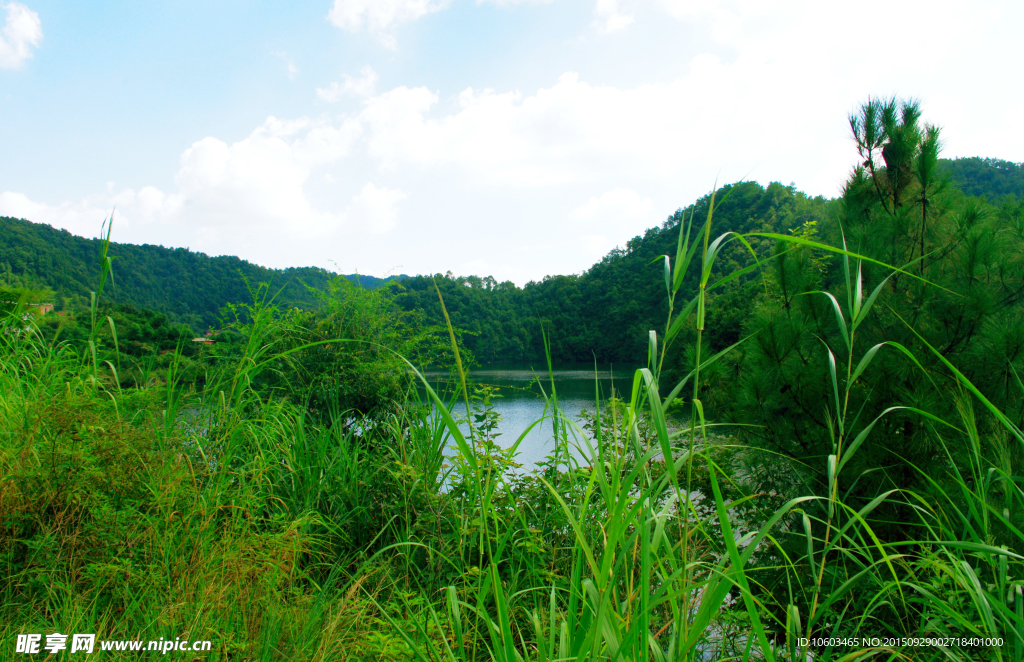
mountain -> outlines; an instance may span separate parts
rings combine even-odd
[[[406,279],[397,289],[396,304],[408,311],[423,311],[433,323],[444,324],[434,287],[441,289],[452,323],[467,332],[463,339],[466,346],[482,363],[513,363],[544,360],[544,327],[552,358],[559,363],[614,362],[637,363],[646,360],[648,330],[655,329],[662,335],[668,307],[661,256],[675,254],[680,221],[693,215],[698,227],[707,216],[711,195],[675,212],[665,222],[626,242],[581,274],[550,276],[520,288],[511,283],[496,283],[493,278],[437,276],[418,276]],[[829,208],[839,202],[806,195],[790,185],[744,182],[722,187],[716,193],[716,208],[712,225],[712,239],[724,231],[794,233],[812,236],[831,222]],[[1024,199],[1024,165],[988,158],[940,159],[940,172],[951,180],[953,197],[963,195],[996,201],[1011,195],[1018,199],[1009,205],[1016,210]],[[711,292],[705,340],[711,350],[721,349],[739,340],[741,329],[766,286],[756,271]],[[753,264],[748,249],[734,241],[718,258],[709,282]],[[751,246],[761,258],[768,255],[775,242],[751,238]],[[691,296],[698,290],[694,275],[689,276],[680,292]],[[693,339],[682,336],[673,351],[692,351]],[[1018,212],[986,207],[992,214]]]
[[[441,276],[415,276],[396,286],[396,304],[406,311],[422,311],[433,324],[445,324],[434,288],[435,283],[442,293],[452,324],[467,332],[462,340],[478,361],[485,363],[543,362],[545,354],[543,327],[553,359],[560,364],[598,361],[637,364],[646,358],[648,330],[663,332],[668,309],[662,255],[675,255],[680,222],[693,216],[695,233],[707,217],[712,198],[709,194],[688,207],[675,212],[663,223],[630,240],[581,274],[550,276],[520,288],[510,282],[498,283],[492,278]],[[765,187],[751,181],[721,187],[716,193],[716,204],[711,231],[712,239],[724,232],[798,232],[825,219],[827,199],[810,196],[777,182]],[[708,309],[710,331],[704,340],[717,349],[737,341],[742,318],[764,286],[756,270],[713,291],[716,304]],[[754,263],[749,251],[738,241],[727,245],[716,262],[710,282]],[[699,264],[694,264],[684,281],[677,307],[683,307],[696,292]],[[769,254],[775,242],[753,238],[750,245],[762,258]],[[682,336],[674,351],[683,351],[690,339]]]
[[[113,258],[113,282],[104,287],[104,300],[167,313],[174,321],[187,323],[198,332],[217,325],[219,313],[226,303],[250,301],[249,285],[268,283],[282,303],[302,307],[314,307],[315,300],[308,288],[323,289],[334,273],[315,267],[270,269],[230,256],[213,257],[183,248],[169,248],[153,245],[136,245],[111,242],[108,254]],[[100,272],[101,240],[83,238],[47,225],[9,217],[0,217],[0,284],[51,289],[56,293],[58,309],[85,305],[96,286]],[[370,276],[348,275],[349,279],[371,288],[403,276],[381,279]]]
[[[949,177],[951,182],[966,195],[984,197],[994,200],[1007,196],[1024,197],[1024,163],[1016,163],[993,158],[969,157],[953,159],[939,159],[940,173]]]
[[[346,277],[371,288],[397,280],[395,303],[405,311],[423,313],[430,322],[444,324],[433,283],[441,289],[453,324],[463,330],[466,347],[485,363],[537,361],[545,355],[542,325],[547,331],[552,357],[558,362],[617,361],[637,362],[646,356],[645,333],[663,324],[667,310],[660,255],[674,254],[680,220],[694,214],[698,226],[706,216],[710,195],[678,211],[661,224],[626,242],[583,273],[548,277],[520,288],[511,282],[499,283],[490,277],[397,276],[386,279],[353,275]],[[317,268],[268,269],[231,256],[212,257],[180,248],[112,243],[110,253],[114,258],[114,285],[103,292],[106,301],[159,311],[200,331],[218,324],[218,314],[225,304],[251,300],[248,284],[269,283],[281,303],[307,308],[317,305],[308,288],[323,289],[333,273]],[[65,231],[19,219],[0,217],[0,285],[53,289],[59,298],[58,308],[85,304],[99,274],[100,240],[79,238]],[[746,182],[720,188],[712,234],[725,230],[787,232],[810,231],[827,216],[828,199],[804,195],[792,186]],[[940,172],[965,194],[995,200],[1011,196],[1024,201],[1024,165],[992,158],[940,159]],[[762,284],[754,273],[713,293],[720,303],[711,309],[716,333],[704,336],[714,349],[736,341],[741,323]],[[718,259],[722,273],[750,265],[750,254],[737,242]],[[770,248],[753,241],[753,248],[764,256]],[[694,291],[695,283],[687,282],[684,292]]]

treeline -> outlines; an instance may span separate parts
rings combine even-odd
[[[184,248],[166,248],[161,246],[112,243],[109,251],[113,259],[113,280],[103,295],[107,301],[165,313],[173,322],[186,324],[198,333],[219,325],[221,312],[227,304],[252,301],[250,287],[267,282],[283,304],[307,308],[317,305],[314,291],[323,291],[334,274],[326,270],[312,267],[269,269],[232,256],[213,257]],[[53,291],[57,310],[79,310],[88,307],[89,293],[95,289],[100,267],[101,240],[78,237],[66,231],[16,218],[0,217],[0,285],[10,288],[49,289]],[[386,280],[368,276],[346,276],[373,288]]]
[[[434,284],[440,289],[453,324],[467,332],[463,341],[478,361],[485,363],[536,361],[545,357],[544,336],[549,341],[552,358],[557,362],[638,362],[645,358],[647,330],[663,327],[668,310],[665,283],[657,276],[663,271],[661,256],[675,253],[681,220],[706,218],[711,200],[710,193],[685,209],[678,210],[663,223],[614,250],[587,271],[577,275],[550,276],[520,288],[509,282],[498,283],[492,278],[441,276],[416,276],[396,285],[396,303],[406,311],[422,310],[435,324],[444,323]],[[716,194],[715,228],[740,232],[797,232],[813,226],[824,218],[828,203],[823,197],[812,198],[790,186],[774,183],[765,188],[753,181],[722,187]],[[724,346],[738,339],[736,317],[749,307],[746,303],[763,287],[755,271],[729,282],[719,294],[723,302],[711,315],[719,332],[714,336],[712,344]],[[738,243],[728,247],[712,273],[718,276],[755,264],[750,249]],[[753,241],[750,246],[760,258],[769,255],[772,242]],[[691,291],[696,284],[697,274],[689,274],[684,286]]]
[[[45,316],[39,326],[21,309],[0,320],[0,640],[21,642],[71,625],[105,640],[213,640],[217,659],[517,661],[521,660],[866,659],[882,650],[869,639],[886,640],[887,659],[1020,660],[1024,655],[1024,380],[1024,200],[1013,196],[965,196],[939,166],[940,129],[923,121],[917,102],[872,98],[850,118],[856,163],[837,200],[811,199],[782,184],[724,186],[577,276],[554,277],[520,288],[488,278],[426,277],[371,290],[334,275],[307,311],[275,304],[266,285],[256,287],[252,302],[227,305],[218,343],[184,345],[168,318],[104,301],[79,315]],[[517,472],[520,443],[504,444],[490,389],[459,380],[465,399],[426,398],[406,365],[455,365],[435,282],[463,340],[483,360],[534,356],[549,338],[557,360],[623,358],[640,361],[631,398],[594,401],[596,415],[578,417],[589,443],[552,398],[537,424],[552,430],[553,448],[534,473]],[[657,331],[657,360],[645,361],[650,330]]]
[[[395,286],[397,304],[406,311],[422,311],[435,325],[444,323],[434,283],[441,292],[453,324],[467,332],[463,341],[478,361],[486,364],[543,361],[546,335],[553,361],[560,363],[638,363],[646,359],[648,330],[659,330],[668,311],[665,285],[656,276],[661,268],[660,257],[675,253],[679,223],[692,217],[701,221],[706,218],[711,198],[710,193],[686,208],[678,210],[662,224],[628,241],[582,274],[549,276],[520,288],[510,282],[499,283],[491,277],[415,276]],[[833,239],[843,202],[805,195],[791,185],[745,182],[722,187],[715,194],[714,228],[742,233],[763,232],[812,236],[825,229]],[[982,216],[1012,215],[1024,193],[1024,165],[991,158],[938,159],[932,185],[941,188],[945,204],[960,205],[965,197],[981,196]],[[754,270],[715,291],[716,306],[709,310],[707,344],[715,351],[739,340],[743,323],[766,288],[762,272]],[[773,243],[751,239],[749,248],[734,241],[715,265],[713,279],[754,265],[754,253],[760,260],[769,256]],[[694,273],[684,284],[684,290],[693,291],[697,277]]]
[[[768,289],[749,301],[737,332],[747,340],[723,360],[700,374],[706,402],[722,421],[740,424],[738,435],[748,446],[769,451],[767,455],[799,459],[788,465],[768,463],[750,467],[750,475],[770,491],[796,480],[821,493],[835,477],[821,471],[831,457],[859,478],[848,490],[847,503],[859,509],[887,490],[914,489],[937,500],[948,476],[977,460],[967,446],[945,445],[947,431],[936,428],[936,420],[977,435],[975,453],[989,453],[1007,468],[1021,460],[1020,446],[1008,440],[1000,423],[976,412],[961,384],[948,379],[951,364],[1018,427],[1023,417],[1020,374],[1024,374],[1024,199],[978,186],[983,198],[963,193],[938,158],[940,128],[924,123],[917,103],[871,100],[850,120],[859,158],[838,199],[830,203],[825,220],[809,238],[823,245],[843,248],[866,259],[823,250],[795,239],[779,241],[765,270]],[[910,521],[912,507],[892,500],[875,512],[887,537],[900,535],[894,522]],[[968,172],[975,160],[953,162]],[[710,307],[722,305],[712,297]]]
[[[680,221],[706,218],[711,198],[709,194],[613,251],[582,274],[549,276],[521,287],[489,277],[443,275],[381,278],[352,275],[345,278],[371,288],[390,283],[398,309],[422,316],[436,326],[444,323],[434,284],[441,290],[453,324],[464,332],[463,341],[477,361],[487,364],[543,361],[546,335],[552,359],[559,363],[636,363],[646,358],[646,331],[657,328],[668,312],[664,284],[651,276],[658,273],[660,256],[674,253]],[[163,313],[171,324],[184,324],[198,334],[220,325],[226,304],[250,302],[255,285],[267,283],[281,305],[311,310],[320,305],[317,293],[327,289],[333,273],[313,267],[270,269],[230,256],[213,257],[181,248],[111,243],[115,282],[105,294],[107,302]],[[0,216],[0,286],[33,292],[52,290],[57,310],[85,310],[99,267],[100,239],[85,239],[46,225]],[[715,227],[739,232],[815,233],[839,202],[800,193],[793,185],[745,183],[724,186],[716,194]],[[1024,165],[993,158],[938,159],[935,180],[952,190],[984,198],[994,211],[1024,197]],[[740,339],[741,324],[765,286],[761,272],[754,269],[715,292],[720,304],[710,311],[708,346],[717,350]],[[716,265],[715,276],[746,268],[770,254],[771,245],[753,240],[749,248],[734,241]]]
[[[1024,196],[1024,163],[1016,163],[994,158],[967,157],[952,159],[939,159],[939,173],[943,176],[948,177],[953,185],[969,196],[985,197],[994,201],[1006,196],[1019,197]]]

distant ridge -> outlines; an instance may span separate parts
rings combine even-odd
[[[435,282],[442,289],[453,324],[468,331],[465,345],[485,362],[516,362],[545,356],[539,328],[542,322],[560,330],[550,345],[553,358],[565,362],[600,360],[641,360],[646,351],[645,333],[663,318],[664,286],[651,276],[652,262],[675,251],[678,211],[661,227],[652,228],[611,252],[581,275],[550,276],[522,288],[477,277],[393,276],[387,279],[353,275],[344,276],[371,288],[393,280],[404,281],[395,303],[406,311],[423,311],[434,323],[445,324],[437,304]],[[315,267],[268,269],[231,256],[213,257],[181,248],[114,243],[114,287],[104,291],[105,300],[161,312],[199,332],[218,324],[219,313],[226,304],[250,301],[246,278],[252,284],[271,283],[280,303],[309,309],[317,303],[307,288],[322,289],[334,273]],[[0,216],[0,286],[48,287],[58,294],[57,308],[86,304],[99,274],[100,241],[21,219]],[[720,192],[736,187],[727,205],[715,213],[716,222],[737,231],[768,230],[787,233],[807,221],[823,219],[826,198],[810,198],[789,185],[746,183],[724,186]],[[993,202],[1009,199],[1020,205],[1024,199],[1024,164],[990,158],[972,157],[938,161],[941,174],[967,195],[984,197]],[[738,330],[740,320],[728,311],[745,310],[743,298],[755,294],[738,289],[717,295],[736,299],[728,306],[714,308],[721,328]],[[709,200],[706,195],[693,208],[704,208]],[[591,339],[586,334],[597,328],[602,331]],[[739,338],[724,337],[730,344]]]
[[[306,287],[322,290],[334,273],[314,267],[269,269],[232,256],[213,257],[183,248],[167,248],[150,244],[138,245],[111,242],[109,255],[113,256],[114,283],[103,290],[105,300],[163,312],[198,331],[217,325],[219,313],[226,304],[251,300],[246,279],[252,284],[270,283],[280,303],[310,308],[317,303]],[[100,240],[83,238],[47,225],[10,217],[0,217],[0,281],[8,284],[50,288],[58,295],[58,307],[80,305],[88,301],[89,292],[95,289],[99,273]],[[404,279],[404,274],[385,279],[360,275],[346,275],[348,279],[373,288],[390,281]]]
[[[986,197],[992,201],[1008,196],[1019,198],[1024,197],[1024,163],[1017,163],[994,158],[972,157],[953,159],[939,159],[940,173],[949,177],[952,183],[966,195]]]

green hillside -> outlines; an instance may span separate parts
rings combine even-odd
[[[548,329],[552,358],[561,363],[598,361],[624,363],[643,362],[647,352],[646,333],[657,328],[668,312],[664,284],[660,279],[661,256],[675,254],[679,223],[691,215],[699,221],[707,216],[710,194],[670,216],[661,226],[648,229],[643,235],[632,238],[581,274],[549,276],[520,288],[510,282],[500,283],[489,277],[417,276],[404,281],[395,302],[406,311],[423,310],[435,324],[444,323],[433,287],[435,281],[443,293],[453,324],[469,332],[464,338],[467,347],[484,363],[510,363],[542,360],[545,352],[541,327]],[[715,229],[739,232],[769,232],[813,235],[836,224],[828,221],[842,210],[839,201],[810,196],[777,182],[764,187],[753,181],[724,186],[716,192]],[[1004,197],[1024,198],[1024,166],[994,158],[938,159],[938,173],[952,184],[945,191],[947,204],[959,206],[964,196],[1000,201],[1001,208],[979,201],[981,215],[1011,217],[1020,214],[1020,204]],[[750,272],[711,294],[719,301],[708,312],[711,331],[704,339],[712,349],[721,349],[740,339],[742,324],[765,287],[757,272]],[[736,243],[729,246],[716,264],[713,276],[717,277],[752,265],[750,251]],[[750,244],[762,259],[770,253],[772,242],[762,244],[754,237]],[[696,288],[696,275],[684,283],[684,290]],[[686,352],[685,344],[674,349]]]
[[[432,283],[441,287],[454,325],[466,331],[466,346],[484,364],[541,360],[545,352],[541,326],[559,330],[550,337],[552,357],[559,362],[636,362],[645,357],[644,333],[667,313],[663,284],[650,277],[660,269],[659,256],[673,253],[680,219],[706,217],[710,196],[706,196],[608,254],[584,273],[546,277],[521,287],[487,277],[422,276],[381,279],[370,276],[347,276],[369,287],[401,279],[394,301],[405,312],[422,311],[433,323],[444,323]],[[115,281],[106,296],[108,301],[161,312],[200,331],[218,324],[218,312],[227,304],[251,300],[247,283],[270,283],[282,303],[309,309],[317,304],[309,289],[324,290],[332,273],[318,268],[267,269],[232,256],[213,257],[182,248],[114,243],[112,247]],[[0,217],[0,285],[48,288],[57,293],[57,307],[75,307],[87,302],[98,271],[100,242],[25,220]],[[812,198],[790,186],[747,182],[723,187],[717,193],[716,225],[737,231],[810,232],[826,217],[831,202],[822,197]],[[1024,197],[1024,165],[992,158],[939,159],[939,174],[965,194],[994,200]],[[721,348],[739,339],[740,320],[757,294],[758,278],[753,272],[716,292],[723,302],[710,313],[719,332],[708,340],[713,348]],[[746,248],[731,246],[717,268],[721,272],[750,265],[752,259]]]
[[[550,276],[520,288],[509,282],[499,284],[492,278],[438,276],[417,276],[403,281],[396,302],[407,311],[422,310],[437,324],[444,323],[432,282],[441,288],[452,323],[470,333],[463,340],[478,360],[487,363],[538,361],[545,356],[541,325],[549,334],[552,357],[559,362],[638,362],[645,358],[647,330],[661,327],[668,311],[660,257],[675,253],[680,221],[692,217],[699,222],[707,216],[711,195],[671,215],[661,226],[652,228],[613,251],[582,274]],[[743,232],[766,231],[785,233],[812,226],[824,218],[829,203],[823,197],[812,198],[790,186],[774,183],[765,188],[753,181],[722,187],[716,194],[715,229]],[[739,319],[761,286],[755,271],[714,292],[723,301],[709,313],[719,330],[711,344],[724,346],[738,339]],[[741,244],[728,246],[713,273],[717,276],[752,264],[752,257]],[[753,241],[752,246],[764,256],[771,246]],[[691,274],[684,286],[696,286],[696,274]]]
[[[110,253],[114,261],[114,282],[103,294],[108,301],[159,311],[200,331],[218,324],[218,314],[226,303],[250,301],[247,283],[269,283],[275,291],[280,290],[279,301],[301,307],[315,306],[315,298],[306,287],[323,290],[332,274],[326,270],[312,267],[269,269],[232,256],[213,257],[183,248],[166,248],[161,246],[112,243]],[[57,307],[79,307],[88,302],[89,292],[94,289],[99,270],[101,240],[86,239],[46,225],[8,217],[0,217],[0,284],[51,289],[57,294]],[[384,281],[373,276],[348,276],[372,287]]]
[[[939,164],[939,173],[949,177],[953,184],[967,195],[998,199],[1005,196],[1024,197],[1024,163],[1016,163],[995,158],[967,157],[954,159],[940,159]]]
[[[209,292],[194,309],[235,298],[234,314],[214,338],[193,339],[161,313],[103,302],[75,315],[48,315],[38,303],[88,287],[97,244],[15,220],[0,300],[13,314],[0,316],[0,588],[0,639],[20,653],[59,652],[67,632],[93,632],[100,651],[185,651],[180,642],[200,642],[204,660],[555,662],[939,660],[1021,662],[1024,650],[1024,197],[996,192],[995,179],[966,195],[939,167],[940,129],[922,122],[917,102],[871,98],[850,120],[856,163],[836,200],[810,197],[788,185],[747,183],[725,185],[610,253],[587,271],[518,286],[489,277],[420,276],[373,289],[334,275],[320,292],[300,285],[318,270],[269,271],[237,260],[148,247],[114,246],[122,291],[168,307]],[[486,362],[527,359],[540,369],[548,344],[556,361],[615,360],[616,375],[633,374],[633,387],[607,392],[598,374],[585,412],[552,374],[549,391],[499,410],[501,391],[464,370],[469,353]],[[313,296],[307,309],[282,306],[239,289],[236,280],[278,278],[290,296]],[[502,424],[523,410],[543,436],[539,442]],[[445,389],[411,366],[451,368]],[[102,242],[100,281],[109,284],[108,242]]]

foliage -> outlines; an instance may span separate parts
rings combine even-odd
[[[316,304],[311,310],[280,307],[265,285],[257,286],[251,293],[253,304],[229,304],[227,311],[231,319],[217,335],[211,353],[217,363],[230,364],[254,349],[254,341],[264,345],[259,351],[265,362],[265,369],[248,385],[267,397],[286,398],[300,404],[307,414],[320,423],[349,417],[350,421],[386,418],[406,397],[410,382],[405,360],[411,360],[421,365],[442,362],[450,352],[440,335],[440,329],[423,324],[422,316],[401,311],[394,304],[390,288],[367,289],[354,284],[344,277],[335,277],[328,281],[324,290],[311,292]]]
[[[521,287],[489,277],[443,275],[386,278],[352,275],[345,278],[371,289],[387,283],[404,283],[396,303],[405,310],[422,312],[432,325],[443,323],[433,290],[433,280],[442,288],[454,326],[467,332],[465,345],[483,364],[542,361],[545,354],[540,325],[560,329],[550,345],[553,358],[561,363],[598,361],[636,363],[646,354],[642,336],[666,314],[657,283],[650,278],[650,261],[670,252],[681,219],[705,215],[710,195],[675,213],[664,224],[628,241],[581,275],[551,276]],[[117,278],[109,299],[115,302],[158,311],[201,332],[218,326],[224,305],[248,300],[248,283],[270,283],[280,304],[312,311],[319,301],[313,292],[325,290],[333,275],[315,268],[269,270],[232,257],[211,257],[184,249],[113,244]],[[0,282],[17,288],[52,289],[57,310],[86,308],[91,276],[101,240],[78,238],[64,231],[11,218],[0,218]],[[719,200],[735,188],[718,213],[721,220],[737,232],[787,232],[825,220],[827,201],[802,195],[793,185],[771,184],[765,189],[752,181],[724,187],[715,192]],[[947,180],[969,196],[984,196],[994,202],[1008,196],[1003,213],[1020,217],[1024,185],[1022,165],[993,158],[938,159],[933,178]],[[738,340],[741,321],[747,318],[758,287],[750,275],[727,285],[720,305],[710,312],[717,318],[707,341],[717,350]],[[730,254],[714,267],[723,273],[751,265],[749,253],[739,247],[730,247]]]
[[[162,312],[175,322],[187,324],[201,332],[218,325],[220,313],[225,304],[248,301],[248,282],[267,283],[280,292],[279,300],[307,309],[316,303],[307,286],[322,290],[333,275],[326,270],[310,267],[279,270],[265,268],[231,256],[212,257],[184,248],[112,243],[110,249],[113,265],[113,281],[107,295],[109,301]],[[56,294],[57,310],[81,311],[89,306],[89,292],[96,288],[92,281],[103,244],[102,238],[86,239],[46,225],[8,217],[0,217],[0,284],[38,289],[51,288]],[[350,275],[349,279],[371,288],[388,281],[370,276]]]
[[[548,277],[520,288],[510,282],[498,283],[492,278],[441,276],[407,278],[397,288],[396,303],[407,311],[422,310],[435,325],[444,323],[434,292],[435,281],[440,289],[454,326],[467,332],[463,341],[481,363],[543,362],[547,351],[558,364],[600,362],[636,365],[646,357],[646,331],[660,324],[667,312],[663,286],[652,275],[652,263],[674,251],[679,228],[686,218],[706,216],[711,194],[689,207],[676,211],[664,224],[628,241],[624,248],[615,249],[587,271],[578,275]],[[714,195],[728,199],[717,212],[724,223],[738,232],[766,231],[785,232],[824,218],[826,202],[823,198],[810,198],[792,187],[774,183],[765,188],[753,181],[722,187]],[[739,324],[751,300],[762,287],[754,272],[723,285],[722,305],[710,313],[714,322],[706,340],[717,350],[737,341]],[[755,264],[745,248],[730,245],[713,268],[717,277]],[[767,256],[771,243],[754,238],[752,244],[760,257]],[[541,329],[556,330],[546,350]],[[690,289],[696,284],[692,277],[685,283]]]
[[[278,305],[270,289],[257,285],[248,304],[230,307],[231,321],[201,363],[204,375],[182,373],[186,350],[179,342],[161,378],[124,383],[119,324],[142,357],[174,339],[152,315],[100,303],[111,267],[108,240],[99,251],[102,274],[81,332],[47,333],[48,320],[14,318],[19,332],[0,335],[0,637],[6,646],[27,632],[96,632],[99,639],[211,639],[210,659],[662,662],[669,660],[1020,660],[1024,655],[1024,493],[1018,481],[1023,440],[1016,344],[1020,240],[1013,209],[966,198],[934,178],[939,131],[921,124],[914,104],[868,102],[852,123],[864,164],[854,171],[839,204],[827,206],[777,187],[779,219],[728,215],[767,193],[755,185],[725,187],[659,231],[587,274],[552,284],[564,304],[583,305],[590,277],[619,283],[653,265],[652,289],[663,317],[642,333],[644,363],[623,399],[599,400],[581,425],[562,414],[552,387],[539,426],[550,427],[556,448],[535,474],[515,471],[519,439],[502,439],[492,390],[468,384],[458,333],[448,321],[486,299],[500,286],[468,287],[452,278],[436,280],[438,317],[400,297],[422,290],[370,291],[334,281],[311,311]],[[560,334],[556,313],[576,339],[618,333],[616,325],[582,326],[590,312],[550,309],[540,343]],[[433,391],[417,365],[454,363],[452,393]],[[634,303],[625,288],[602,310],[624,315]],[[510,312],[530,289],[504,291]],[[747,300],[746,313],[715,310]],[[667,249],[655,262],[646,252],[656,244]]]
[[[994,158],[964,157],[950,160],[942,158],[939,162],[939,173],[944,176],[948,176],[952,183],[967,195],[971,196],[986,197],[994,201],[1007,196],[1019,198],[1024,197],[1024,163],[1016,163]]]
[[[1019,372],[1024,366],[1024,339],[1020,323],[1024,293],[1024,238],[1010,220],[987,205],[947,188],[936,175],[938,128],[920,124],[916,103],[870,100],[850,122],[863,162],[855,169],[831,215],[815,229],[825,242],[860,253],[871,260],[826,259],[813,246],[780,239],[770,271],[770,286],[746,324],[744,334],[754,336],[736,362],[737,379],[729,383],[719,400],[730,403],[730,418],[759,425],[746,431],[745,438],[772,452],[800,458],[811,469],[791,491],[810,490],[823,495],[828,484],[821,462],[832,453],[843,432],[835,412],[826,405],[836,396],[830,373],[850,373],[869,349],[872,371],[850,388],[847,405],[860,429],[897,404],[906,404],[950,420],[957,418],[957,400],[935,373],[943,369],[939,359],[923,348],[937,347],[941,356],[961,366],[967,378],[984,389],[998,406],[1019,414]],[[898,410],[884,416],[854,462],[856,472],[885,466],[864,476],[854,491],[865,503],[888,489],[906,487],[924,488],[928,477],[939,479],[951,468],[935,456],[941,452],[930,421],[908,410]],[[849,308],[862,291],[874,293],[872,315],[861,324],[839,308]],[[919,361],[909,360],[903,348]],[[950,460],[963,461],[956,452]],[[901,272],[882,265],[897,265]]]
[[[0,313],[5,315],[14,312],[19,306],[34,316],[39,316],[39,305],[52,304],[54,293],[45,289],[39,290],[23,287],[13,287],[0,285]]]

